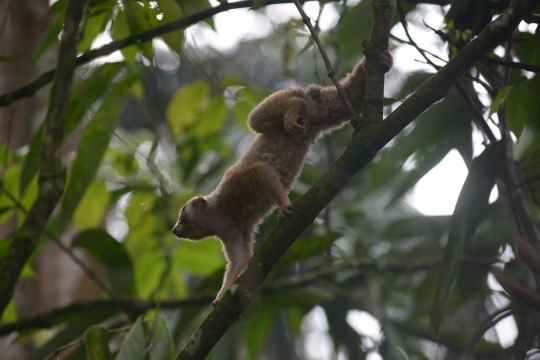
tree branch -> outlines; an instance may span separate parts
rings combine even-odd
[[[0,319],[13,294],[14,288],[21,271],[27,260],[33,251],[40,236],[45,228],[49,218],[64,190],[66,175],[66,170],[60,159],[59,150],[62,143],[67,106],[72,85],[74,72],[76,65],[77,46],[79,41],[79,26],[85,1],[71,0],[67,4],[65,16],[65,23],[58,57],[57,68],[63,70],[55,73],[52,87],[50,92],[48,110],[45,120],[38,181],[39,187],[38,196],[20,228],[15,233],[0,267]]]
[[[490,23],[478,37],[468,44],[450,61],[435,74],[383,121],[363,121],[360,129],[353,134],[353,139],[342,155],[335,162],[313,185],[307,192],[293,203],[296,210],[293,217],[278,224],[253,256],[243,273],[227,291],[216,308],[210,312],[193,334],[177,356],[175,360],[192,359],[203,359],[230,326],[246,308],[261,284],[279,259],[300,234],[313,222],[316,217],[357,172],[369,163],[378,151],[419,115],[435,102],[443,98],[454,82],[501,42],[508,38],[519,22],[539,4],[540,0],[516,0],[495,20]],[[380,23],[375,18],[374,28]]]
[[[0,325],[0,336],[16,331],[21,331],[34,328],[49,328],[59,325],[68,319],[70,315],[87,311],[110,309],[117,309],[126,313],[139,315],[150,309],[158,308],[179,308],[194,305],[208,305],[215,297],[215,293],[209,293],[190,296],[182,299],[165,301],[155,301],[112,299],[106,299],[78,302],[24,319],[11,323]],[[442,258],[435,258],[431,259],[421,259],[404,262],[396,261],[365,259],[352,260],[337,264],[331,264],[312,270],[292,279],[283,279],[275,281],[261,289],[262,295],[273,294],[299,288],[318,280],[322,277],[331,275],[339,271],[347,269],[361,269],[379,271],[394,271],[402,273],[433,269],[442,265]],[[499,258],[483,257],[470,257],[464,256],[461,260],[462,265],[488,267],[495,263],[500,262]]]
[[[514,300],[519,303],[521,303],[533,308],[540,312],[540,295],[527,288],[510,278],[503,274],[499,272],[494,274],[497,280],[504,289],[510,296]]]
[[[531,64],[527,64],[513,61],[508,61],[501,59],[486,57],[484,61],[487,66],[494,65],[499,65],[504,66],[510,68],[524,70],[537,73],[540,72],[540,66],[535,65]]]

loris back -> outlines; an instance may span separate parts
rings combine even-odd
[[[310,146],[320,134],[341,127],[348,119],[348,113],[343,101],[334,86],[321,88],[317,85],[311,85],[306,88],[297,87],[276,92],[260,103],[248,116],[248,125],[257,135],[244,155],[226,173],[214,192],[207,196],[193,198],[181,208],[178,221],[173,230],[177,237],[195,240],[214,235],[221,240],[228,263],[222,287],[213,303],[214,306],[251,258],[255,233],[262,220],[276,208],[280,207],[278,214],[280,219],[291,216],[294,211],[287,196],[288,192],[299,175]],[[365,74],[365,62],[361,61],[341,82],[348,98],[357,114],[361,113],[364,94]],[[381,58],[381,64],[389,70],[392,64],[392,57],[388,51]]]

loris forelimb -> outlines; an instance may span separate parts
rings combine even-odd
[[[334,86],[322,87],[310,84],[307,88],[296,87],[273,93],[259,104],[248,116],[248,126],[257,135],[244,155],[231,167],[225,173],[217,188],[209,195],[196,197],[190,200],[181,208],[178,221],[172,231],[177,237],[196,241],[214,235],[222,242],[225,255],[228,262],[222,286],[212,304],[215,306],[224,293],[247,264],[252,255],[252,248],[256,231],[262,220],[279,206],[278,217],[283,219],[294,214],[294,210],[290,203],[287,194],[300,172],[310,146],[321,133],[327,133],[342,126],[349,120],[348,113],[343,100]],[[363,59],[354,67],[352,72],[340,81],[354,109],[359,115],[362,111],[367,63]],[[381,57],[380,62],[387,72],[391,69],[393,62],[392,55],[387,50]]]

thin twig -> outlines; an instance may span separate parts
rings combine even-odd
[[[474,118],[477,124],[482,130],[488,139],[492,144],[496,142],[496,139],[492,131],[483,116],[481,111],[473,100],[467,92],[463,87],[459,81],[454,83],[454,86],[458,91],[472,110],[475,116]],[[432,62],[426,54],[427,53],[424,49],[420,48],[417,44],[412,38],[408,30],[408,26],[403,9],[398,1],[398,12],[400,16],[400,21],[404,29],[410,45],[414,46],[417,50],[424,58],[427,62],[438,70],[438,66]]]
[[[536,73],[540,72],[540,66],[535,65],[531,64],[527,64],[513,61],[509,61],[501,59],[496,58],[486,57],[484,61],[484,63],[488,66],[493,65],[491,64],[504,66],[510,68],[523,70]]]
[[[353,123],[359,123],[360,119],[354,110],[345,93],[340,83],[336,77],[333,69],[327,54],[322,44],[311,23],[310,19],[305,12],[298,0],[293,0],[293,1],[299,12],[305,25],[307,26],[312,36],[318,47],[322,57],[327,69],[327,74],[335,85],[338,92],[340,96],[344,101],[350,116]]]
[[[159,308],[179,308],[188,306],[209,304],[215,297],[215,293],[203,293],[175,300],[157,301],[146,301],[138,299],[103,299],[88,301],[81,301],[24,319],[20,319],[16,322],[0,325],[0,336],[16,331],[21,331],[33,328],[50,328],[57,325],[69,318],[69,315],[91,310],[106,309],[119,309],[131,314],[141,314],[150,309],[154,308],[159,304]],[[434,269],[442,265],[442,258],[429,258],[406,261],[396,261],[381,259],[354,259],[336,264],[328,264],[304,273],[297,277],[281,279],[272,282],[261,289],[261,294],[266,295],[296,289],[301,286],[305,286],[343,270],[352,269],[362,269],[382,272],[387,271],[402,273],[409,273],[417,271]],[[464,256],[461,260],[462,265],[471,266],[489,267],[500,260],[494,257],[474,257]]]

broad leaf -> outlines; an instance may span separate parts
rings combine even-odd
[[[195,121],[199,110],[203,102],[206,98],[210,90],[207,83],[199,80],[186,85],[177,90],[173,96],[167,108],[166,118],[173,136],[175,137],[179,135],[185,127],[192,125]]]
[[[111,14],[108,12],[100,12],[99,14],[93,15],[89,17],[86,23],[84,31],[84,35],[80,41],[78,45],[78,53],[83,53],[90,50],[92,44],[95,39],[100,33],[104,31],[107,24],[110,19]]]
[[[157,0],[158,5],[161,11],[163,11],[163,22],[168,23],[178,19],[182,17],[183,15],[181,8],[175,0]],[[175,51],[179,55],[180,55],[184,38],[184,30],[181,29],[162,35],[163,40],[164,40],[171,50]]]
[[[124,3],[124,9],[128,26],[130,30],[130,34],[133,35],[140,33],[153,27],[155,17],[154,10],[147,7],[140,6],[138,2],[129,1]],[[153,61],[153,52],[152,41],[141,42],[138,46],[141,48],[143,54],[149,61]]]
[[[113,360],[110,350],[108,346],[108,334],[101,326],[97,325],[93,325],[86,330],[85,335],[86,356],[86,360]]]
[[[112,133],[116,127],[116,123],[121,113],[123,106],[132,84],[140,76],[140,70],[131,74],[115,85],[109,92],[88,126],[79,145],[76,158],[73,164],[71,175],[67,184],[64,199],[60,224],[61,228],[66,225],[96,173],[102,158],[108,146]]]
[[[130,36],[130,29],[127,20],[126,12],[120,8],[112,24],[112,36],[113,40],[120,40]],[[138,51],[137,45],[130,45],[130,46],[122,48],[121,51],[125,61],[129,66],[133,66],[135,63],[136,55]]]
[[[533,126],[535,126],[537,129],[540,128],[540,101],[537,100],[540,99],[540,75],[536,74],[533,78],[528,81],[527,85],[528,93],[530,101],[528,101],[528,108],[529,118]]]
[[[453,214],[450,223],[450,230],[444,256],[443,265],[441,269],[435,296],[435,302],[432,310],[431,319],[432,325],[437,332],[442,317],[442,313],[458,268],[465,245],[474,234],[484,212],[487,207],[490,194],[498,176],[503,157],[502,143],[501,142],[488,146],[480,156],[473,160],[468,175],[461,191]]]
[[[118,353],[114,360],[143,360],[145,355],[145,333],[142,321],[142,317],[139,317],[133,325],[130,330],[126,336]]]
[[[159,318],[153,325],[155,327],[150,347],[150,360],[172,360],[174,357],[174,350],[172,338],[171,333],[167,325],[163,319]]]
[[[249,113],[253,110],[253,107],[250,102],[246,101],[238,101],[233,107],[232,112],[235,118],[239,124],[247,130],[248,130],[247,122]]]
[[[513,89],[509,92],[506,103],[506,116],[510,129],[518,139],[522,132],[528,119],[528,108],[529,96],[527,88],[524,84],[520,83],[513,87]]]
[[[214,97],[210,102],[207,108],[203,112],[200,117],[199,121],[194,128],[194,132],[197,137],[202,140],[209,135],[213,134],[220,130],[223,126],[225,122],[227,113],[227,109],[225,105],[225,101],[220,97]]]
[[[207,239],[199,242],[184,241],[178,247],[173,255],[174,263],[180,268],[188,271],[193,274],[200,275],[208,275],[219,269],[224,268],[225,260],[222,254],[221,246],[220,242],[213,239]]]
[[[107,190],[104,182],[93,182],[88,188],[81,200],[73,215],[73,221],[79,230],[84,230],[89,228],[93,228],[98,226],[102,220],[108,205],[109,204],[110,194]]]
[[[53,23],[49,27],[45,33],[41,42],[33,56],[32,61],[36,62],[40,59],[43,54],[54,42],[59,41],[58,37],[60,32],[63,28],[63,16],[57,16]]]
[[[72,243],[72,248],[85,248],[95,260],[102,271],[113,292],[118,295],[127,296],[133,296],[136,294],[132,263],[123,245],[105,231],[96,229],[97,230],[88,230],[78,234],[74,239]]]
[[[490,110],[489,116],[490,116],[497,111],[499,107],[504,101],[509,91],[512,87],[513,86],[507,86],[500,90],[492,104]]]
[[[304,236],[295,241],[279,261],[278,265],[283,265],[295,261],[299,261],[307,259],[311,257],[324,254],[337,239],[341,237],[341,235],[337,233],[329,233],[331,234],[320,235]]]

